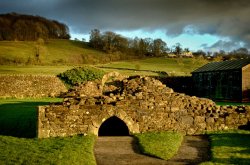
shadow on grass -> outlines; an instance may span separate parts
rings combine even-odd
[[[213,141],[213,146],[216,147],[224,146],[227,147],[241,147],[246,148],[246,147],[250,149],[250,143],[249,138],[250,140],[250,134],[238,133],[223,133],[219,134],[215,134],[211,135],[214,136]]]
[[[233,164],[249,164],[250,160],[250,143],[249,138],[250,140],[250,136],[249,132],[242,132],[236,133],[232,132],[228,132],[226,133],[217,133],[210,135],[212,138],[212,148],[218,148],[220,150],[220,156],[215,156],[212,160],[212,162],[216,163]],[[224,156],[221,155],[222,153]]]
[[[215,162],[217,164],[233,164],[238,165],[236,164],[243,165],[249,165],[250,161],[250,158],[235,158],[231,157],[229,158],[216,158],[212,161]]]
[[[20,101],[16,103],[12,103],[0,104],[0,135],[12,136],[17,137],[28,138],[32,138],[36,137],[37,121],[37,107],[40,105],[47,105],[51,103],[49,102],[24,102]]]

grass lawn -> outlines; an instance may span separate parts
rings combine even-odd
[[[59,138],[39,139],[35,138],[36,136],[36,129],[37,117],[36,109],[38,105],[45,105],[51,102],[55,102],[62,101],[62,99],[54,98],[47,98],[43,99],[0,99],[0,164],[60,164],[83,164],[90,165],[95,164],[95,160],[93,152],[93,148],[95,139],[95,136],[90,135],[88,136],[78,136],[63,138]]]
[[[192,71],[208,62],[207,60],[196,59],[186,58],[167,58],[162,57],[158,58],[148,58],[139,60],[114,62],[107,64],[99,64],[94,66],[99,67],[108,72],[115,71],[128,75],[144,75],[155,76],[160,75],[154,71],[163,71],[167,72],[171,76],[190,76]],[[43,74],[56,75],[74,67],[73,65],[60,65],[56,66],[46,65],[40,66],[36,65],[26,66],[16,66],[0,65],[0,74]],[[75,65],[78,66],[80,65]]]
[[[173,157],[177,152],[181,144],[183,139],[183,135],[179,133],[171,132],[152,132],[148,133],[136,134],[135,137],[138,138],[139,146],[140,150],[145,154],[161,158],[167,160]]]
[[[86,136],[76,136],[64,138],[35,139],[31,139],[19,138],[7,136],[0,136],[0,164],[4,165],[5,164],[21,164],[34,165],[32,164],[42,165],[55,164],[60,165],[67,165],[71,164],[78,165],[94,165],[96,164],[93,152],[93,148],[95,139],[95,136],[91,135]]]
[[[36,135],[37,111],[36,110],[38,105],[46,105],[50,103],[51,102],[58,102],[62,100],[63,99],[53,98],[46,98],[41,99],[0,99],[0,135],[4,135],[29,138],[34,138]]]
[[[161,57],[159,58],[149,58],[138,60],[128,61],[114,62],[107,64],[102,65],[98,65],[96,66],[104,67],[104,70],[116,70],[116,71],[130,75],[140,74],[141,75],[157,75],[157,73],[150,72],[153,71],[164,71],[168,73],[169,75],[174,76],[189,76],[192,71],[205,64],[209,62],[208,61],[203,59],[187,58],[169,58]],[[133,69],[131,70],[124,70],[126,69]],[[148,72],[146,71],[142,71],[144,70],[148,70]]]
[[[217,164],[221,164],[225,165],[232,164],[236,164],[243,165],[250,164],[250,131],[238,130],[234,130],[236,131],[226,131],[214,133],[210,133],[209,135],[211,142],[211,154],[212,158],[210,162],[201,163],[203,164],[201,165]]]
[[[63,72],[69,69],[73,68],[73,66],[13,66],[1,65],[0,68],[0,74],[15,74],[36,75],[58,75],[58,74]]]

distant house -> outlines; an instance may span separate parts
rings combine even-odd
[[[171,53],[166,56],[169,58],[176,58],[177,56],[175,54]]]
[[[189,51],[186,51],[184,52],[179,56],[189,58],[193,58],[193,53]]]
[[[216,100],[220,100],[243,101],[250,101],[250,59],[243,59],[239,60],[234,60],[219,62],[212,62],[205,65],[199,68],[192,72],[192,76],[194,83],[195,88],[195,92],[197,96],[210,98]]]

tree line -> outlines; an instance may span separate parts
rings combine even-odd
[[[115,33],[111,31],[107,31],[102,33],[97,29],[93,29],[95,30],[91,30],[90,35],[89,44],[92,48],[100,50],[105,52],[108,53],[120,52],[128,54],[134,54],[140,56],[162,56],[168,50],[167,45],[162,39],[158,38],[159,39],[145,38],[140,38],[136,37],[133,39],[131,39]]]
[[[99,29],[93,29],[90,33],[89,46],[96,49],[109,53],[121,52],[127,54],[139,56],[153,56],[157,57],[160,56],[164,56],[168,54],[175,54],[177,58],[183,54],[183,53],[190,52],[189,48],[183,48],[181,44],[177,43],[170,48],[168,47],[166,42],[159,38],[155,39],[149,38],[141,38],[135,37],[134,39],[128,38],[114,32],[110,31],[101,32]],[[247,48],[242,47],[229,52],[226,52],[222,50],[214,52],[199,50],[192,52],[193,56],[196,57],[201,56],[205,58],[217,58],[223,60],[235,59],[246,58],[250,58],[250,53]]]
[[[7,14],[1,14],[0,17],[0,41],[4,40],[15,41],[13,40],[24,41],[35,41],[41,38],[46,40],[47,39],[69,39],[70,37],[69,30],[68,26],[55,20],[50,20],[39,16],[25,15],[14,13],[9,13]]]

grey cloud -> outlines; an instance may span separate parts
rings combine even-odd
[[[209,51],[213,51],[213,52],[222,50],[229,51],[235,50],[239,48],[244,46],[245,45],[241,42],[227,40],[229,41],[227,41],[220,40],[218,41],[212,45],[210,46],[209,46],[206,44],[202,44],[201,46],[204,50]]]
[[[103,30],[125,30],[148,29],[166,29],[168,35],[178,35],[184,32],[186,26],[192,26],[196,27],[196,32],[202,34],[209,34],[229,37],[234,41],[242,41],[246,43],[246,46],[250,47],[250,31],[249,29],[250,21],[249,17],[250,13],[250,4],[248,0],[166,0],[53,0],[26,0],[20,1],[22,0],[1,0],[0,5],[0,13],[14,11],[19,12],[44,16],[54,19],[58,19],[65,22],[75,30],[81,33],[88,33],[91,29],[96,28]]]

